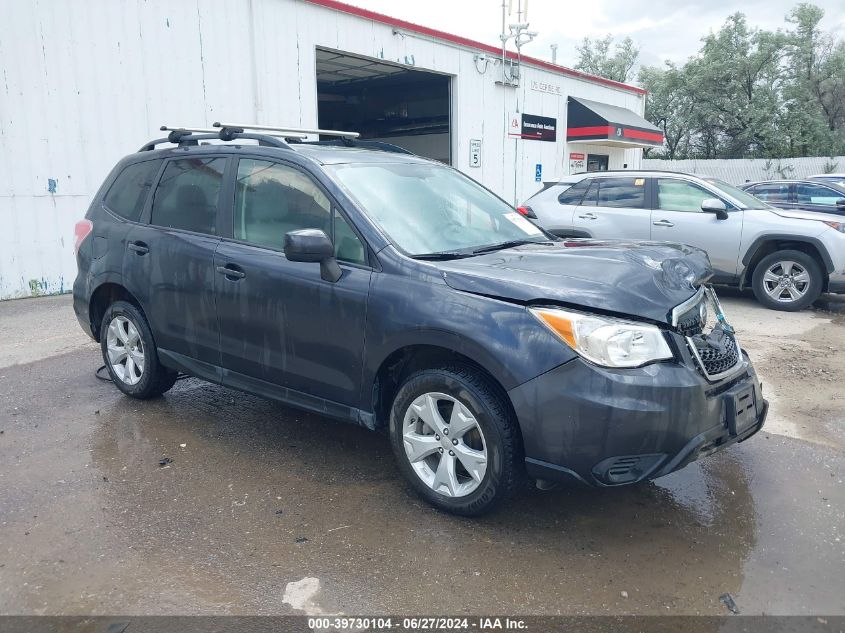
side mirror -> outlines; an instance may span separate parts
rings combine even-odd
[[[342,272],[334,256],[334,248],[329,238],[321,229],[301,229],[286,233],[284,239],[284,254],[289,261],[315,263],[320,263],[321,276],[325,281],[336,282],[341,278]]]
[[[837,207],[841,209],[845,209],[845,198],[839,198],[841,199],[837,199],[835,204],[836,206]]]
[[[723,201],[717,198],[710,198],[704,200],[701,205],[701,211],[708,213],[714,213],[719,220],[723,220],[728,219],[727,207]]]

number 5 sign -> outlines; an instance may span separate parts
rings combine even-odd
[[[470,151],[469,166],[473,168],[481,167],[481,139],[470,139]]]

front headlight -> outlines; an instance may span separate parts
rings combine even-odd
[[[845,233],[845,223],[830,221],[822,221],[827,225],[836,230],[842,233]]]
[[[607,367],[622,368],[638,367],[651,362],[673,358],[673,354],[661,330],[655,326],[630,322],[614,318],[590,315],[553,308],[529,308],[530,312],[577,353],[595,364]]]

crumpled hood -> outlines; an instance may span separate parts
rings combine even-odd
[[[606,241],[574,239],[550,244],[526,245],[464,259],[436,262],[447,284],[457,290],[516,301],[537,303],[548,302],[605,311],[662,322],[670,322],[672,308],[689,299],[713,273],[706,252],[689,246],[657,242]]]

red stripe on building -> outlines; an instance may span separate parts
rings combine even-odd
[[[567,137],[599,136],[599,135],[608,136],[615,132],[615,127],[611,126],[587,126],[589,127],[571,128],[567,128]]]
[[[658,132],[651,132],[625,128],[623,131],[623,137],[651,141],[661,143],[663,142],[663,134]]]
[[[453,43],[458,45],[496,55],[501,55],[501,49],[459,36],[435,29],[416,24],[334,0],[304,0],[309,3],[370,20],[423,35]],[[609,86],[638,94],[647,94],[646,90],[633,86],[585,73],[535,58],[523,55],[520,61],[560,74],[591,82]],[[515,52],[507,51],[507,57],[514,60],[519,59]]]

